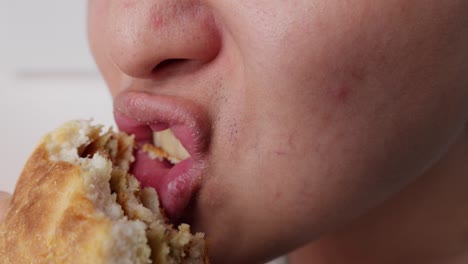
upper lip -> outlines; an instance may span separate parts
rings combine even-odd
[[[210,127],[207,115],[203,108],[189,100],[178,97],[162,95],[156,95],[144,92],[127,91],[118,95],[114,100],[114,114],[117,125],[121,131],[131,134],[135,134],[137,144],[150,140],[153,131],[168,127],[170,128],[190,155],[190,162],[185,163],[191,168],[172,170],[172,175],[167,175],[171,179],[165,179],[158,182],[155,186],[150,186],[158,190],[160,200],[168,216],[173,219],[180,217],[200,185],[201,181],[201,177],[205,168],[207,152],[209,143]]]

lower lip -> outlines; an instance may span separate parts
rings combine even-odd
[[[191,157],[175,165],[171,168],[165,167],[160,161],[149,158],[147,154],[139,150],[136,152],[136,160],[132,167],[132,173],[141,183],[143,187],[152,187],[158,192],[159,198],[167,216],[173,220],[177,220],[189,203],[192,195],[196,190],[197,183],[194,179],[194,174],[198,171]]]

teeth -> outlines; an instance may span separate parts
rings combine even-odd
[[[189,153],[187,151],[180,142],[174,135],[170,129],[168,129],[161,131],[153,133],[153,145],[163,150],[168,155],[161,155],[172,163],[175,164],[190,157]]]

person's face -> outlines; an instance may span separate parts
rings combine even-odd
[[[135,120],[146,114],[170,123],[170,117],[164,117],[165,109],[182,109],[203,133],[201,153],[204,168],[197,185],[197,192],[188,194],[192,201],[182,215],[182,220],[187,221],[197,230],[206,232],[213,261],[240,263],[260,261],[282,254],[357,216],[399,190],[433,164],[466,126],[468,102],[468,1],[407,1],[403,0],[359,1],[199,0],[89,0],[89,33],[92,52],[112,94],[118,102],[115,111]]]

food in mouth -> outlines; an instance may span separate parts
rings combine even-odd
[[[148,143],[144,145],[144,151],[149,153],[151,158],[155,159],[159,159],[161,161],[167,160],[173,164],[177,164],[184,160],[190,158],[189,154],[178,139],[175,136],[169,128],[165,130],[156,132],[153,132],[153,144],[148,144]]]
[[[156,190],[150,187],[144,187],[130,172],[135,159],[134,153],[136,146],[134,137],[120,132],[104,131],[102,126],[93,126],[90,121],[71,121],[45,136],[27,162],[17,184],[13,197],[4,222],[0,226],[0,252],[4,263],[176,263],[208,263],[206,240],[203,233],[191,234],[189,225],[181,223],[176,230],[168,220],[160,204]],[[146,151],[152,153],[155,148],[160,150],[159,156],[160,161],[176,163],[188,158],[179,145],[171,148],[174,143],[166,143],[176,138],[170,139],[170,132],[164,132],[163,136],[155,136],[156,146],[147,144]]]

